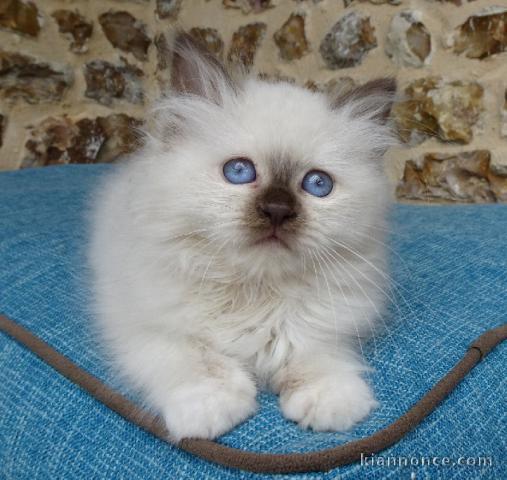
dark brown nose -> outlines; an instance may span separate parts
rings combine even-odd
[[[285,222],[296,217],[295,202],[293,195],[289,192],[283,189],[276,189],[267,191],[258,204],[258,210],[260,215],[269,219],[271,223],[274,227],[279,227]]]

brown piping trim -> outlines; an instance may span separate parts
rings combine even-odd
[[[483,334],[474,341],[460,361],[429,391],[403,415],[383,429],[365,438],[332,448],[308,453],[274,454],[251,452],[225,446],[210,440],[184,439],[177,445],[182,449],[206,460],[230,467],[260,473],[295,473],[325,471],[357,461],[361,458],[361,454],[370,455],[377,453],[396,443],[406,434],[413,429],[436,408],[463,379],[473,367],[493,349],[507,338],[507,323]],[[30,350],[64,376],[121,416],[161,439],[167,442],[167,433],[161,420],[142,411],[134,404],[79,367],[26,329],[0,314],[0,330],[6,333]]]

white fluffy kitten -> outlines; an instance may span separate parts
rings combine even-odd
[[[173,95],[159,102],[153,112],[156,127],[147,132],[144,149],[107,179],[97,202],[90,256],[95,276],[94,287],[101,329],[120,369],[163,417],[174,442],[184,437],[213,438],[227,431],[256,412],[256,387],[268,388],[279,394],[282,413],[289,419],[316,430],[344,430],[366,417],[376,403],[369,387],[361,375],[367,369],[356,351],[358,338],[370,333],[381,309],[384,256],[381,234],[389,196],[380,158],[393,139],[385,122],[395,89],[393,80],[373,81],[334,100],[286,83],[270,83],[251,78],[234,81],[222,66],[184,35],[177,37],[172,72]]]

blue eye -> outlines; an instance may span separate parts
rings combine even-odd
[[[247,158],[234,158],[225,163],[223,168],[223,172],[225,177],[230,183],[237,184],[244,184],[253,182],[256,178],[256,171],[252,161]]]
[[[303,179],[302,184],[302,188],[306,191],[312,195],[319,197],[324,197],[328,195],[333,188],[333,181],[329,175],[324,172],[316,170],[312,170],[307,173]]]

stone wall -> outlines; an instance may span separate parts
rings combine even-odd
[[[392,112],[404,145],[389,152],[386,167],[398,198],[405,200],[484,202],[507,201],[507,4],[502,0],[214,0],[0,0],[0,170],[66,163],[110,162],[137,147],[136,127],[142,124],[146,106],[167,84],[169,66],[163,53],[168,40],[164,34],[175,26],[189,30],[221,58],[248,66],[252,71],[270,77],[284,78],[313,89],[329,90],[359,83],[379,75],[396,75],[403,95]]]

